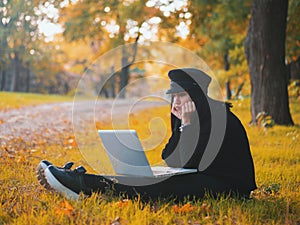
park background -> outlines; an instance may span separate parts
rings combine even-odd
[[[223,197],[219,199],[206,198],[178,204],[172,202],[144,203],[134,200],[97,195],[78,201],[69,200],[54,193],[50,193],[40,187],[35,176],[35,167],[42,158],[50,158],[56,164],[62,164],[70,160],[84,164],[72,131],[55,132],[55,127],[46,127],[44,131],[51,136],[46,138],[36,131],[34,140],[26,140],[27,133],[15,132],[19,135],[7,136],[6,126],[10,121],[4,117],[0,117],[1,135],[1,161],[0,224],[157,224],[299,224],[300,204],[299,129],[300,113],[299,99],[300,91],[300,30],[299,26],[300,4],[297,0],[247,1],[213,0],[183,1],[136,1],[132,0],[120,1],[70,1],[2,0],[0,4],[0,44],[1,48],[0,71],[0,108],[2,115],[12,115],[17,111],[27,110],[33,114],[39,113],[33,107],[37,105],[72,101],[81,77],[93,69],[94,94],[100,94],[100,99],[114,99],[123,88],[136,80],[153,75],[166,76],[169,65],[151,66],[146,63],[134,63],[135,55],[141,45],[150,45],[154,41],[170,42],[191,51],[205,61],[213,72],[222,89],[224,97],[234,105],[233,109],[247,129],[255,165],[258,188],[254,193],[251,200],[245,201]],[[163,107],[153,109],[141,110],[129,116],[129,127],[136,129],[141,136],[147,136],[148,122],[155,116],[159,116],[168,124],[169,107]],[[107,66],[108,70],[92,67],[93,63],[107,52],[130,43],[131,48],[125,48],[120,59],[121,68],[114,68],[112,64]],[[154,163],[162,146],[157,146],[148,158]],[[97,128],[109,128],[110,124],[104,121],[95,122]],[[151,56],[165,49],[153,48],[147,54]],[[123,93],[117,97],[124,99],[131,97],[129,92]],[[133,93],[144,91],[144,84]],[[160,130],[160,124],[153,123],[154,129]],[[148,88],[161,88],[158,83],[154,84]],[[100,93],[96,92],[99,85],[104,86]],[[161,133],[152,133],[158,137]]]

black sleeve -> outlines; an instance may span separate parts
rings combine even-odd
[[[207,115],[207,117],[201,119],[201,123],[196,117],[192,117],[191,124],[186,126],[182,129],[181,135],[179,143],[181,164],[185,168],[193,168],[198,169],[200,161],[206,148],[209,139],[210,133],[210,115]]]
[[[198,169],[200,161],[206,148],[209,137],[209,133],[201,133],[199,136],[199,128],[197,131],[194,126],[190,125],[190,126],[184,128],[182,132],[182,137],[180,140],[181,155],[180,155],[182,162],[184,168],[193,168]]]
[[[162,151],[162,159],[166,162],[168,166],[173,167],[180,167],[180,159],[179,148],[178,143],[180,138],[181,132],[180,134],[179,128],[181,124],[181,121],[172,114],[171,116],[172,134],[168,142],[165,147]]]
[[[197,136],[196,133],[196,132],[194,124],[193,125],[189,125],[184,127],[182,130],[181,139],[180,137],[179,145],[181,150],[180,152],[181,154],[180,155],[182,166],[182,167],[187,168],[196,168],[199,166],[195,165],[191,165],[191,162],[189,161],[193,160],[196,148],[199,135],[199,131]]]
[[[174,129],[173,130],[172,135],[162,152],[162,159],[164,159],[168,166],[175,167],[194,168],[198,168],[200,160],[202,156],[206,146],[208,138],[209,134],[201,134],[199,139],[199,133],[200,131],[199,126],[199,122],[196,120],[192,120],[191,124],[184,127],[180,133],[179,129],[181,121],[177,119],[176,123],[172,124]]]

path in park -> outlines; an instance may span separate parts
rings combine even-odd
[[[13,109],[2,111],[0,111],[0,145],[5,145],[17,139],[27,143],[31,143],[37,140],[37,135],[39,140],[44,139],[48,142],[55,141],[55,138],[60,134],[72,134],[73,130],[72,116],[73,110],[73,102],[66,102],[62,103],[55,103],[26,107],[22,107],[18,109]],[[94,114],[97,121],[103,121],[111,117],[112,111],[114,116],[118,114],[131,113],[135,113],[142,109],[159,106],[168,103],[160,101],[148,101],[136,102],[128,100],[119,100],[115,102],[112,100],[101,100],[96,103],[89,101],[84,101],[76,102],[76,113],[82,117],[89,117],[94,118]]]

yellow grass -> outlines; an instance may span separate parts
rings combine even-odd
[[[50,145],[41,141],[37,146],[33,147],[30,143],[18,144],[18,139],[6,146],[1,145],[0,154],[1,175],[0,180],[0,224],[109,224],[256,224],[300,224],[300,218],[300,126],[300,101],[292,98],[291,109],[296,126],[291,127],[277,126],[268,129],[248,126],[250,120],[249,105],[249,100],[240,101],[233,101],[233,110],[241,119],[247,130],[256,169],[256,177],[258,188],[253,194],[251,200],[240,200],[224,196],[217,199],[209,197],[189,202],[183,202],[177,205],[173,202],[141,203],[139,199],[129,200],[119,197],[102,196],[95,194],[91,197],[77,201],[69,200],[53,192],[47,191],[39,185],[35,176],[35,168],[40,160],[46,158],[57,164],[62,164],[73,159],[77,165],[82,164],[87,165],[81,157],[80,153],[72,141],[72,136],[62,137],[62,144]],[[169,125],[169,107],[162,107],[143,111],[135,115],[130,115],[129,120],[130,128],[137,129],[139,136],[144,140],[143,145],[147,147],[149,140],[160,143],[147,153],[152,164],[158,162],[162,146],[167,139],[159,137],[170,135],[170,130],[164,131],[164,127]],[[109,128],[110,124],[97,124],[101,128]],[[155,117],[149,125],[148,121]]]
[[[56,102],[67,101],[71,101],[74,99],[68,96],[50,95],[37,94],[27,93],[18,93],[4,92],[0,92],[0,110],[3,110],[13,108],[17,108],[30,105],[34,105],[38,104]]]

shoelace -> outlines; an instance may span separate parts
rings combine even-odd
[[[82,174],[86,173],[86,170],[83,166],[79,166],[75,168],[74,171],[78,173]]]
[[[86,173],[86,169],[82,166],[79,166],[75,168],[74,171],[75,172],[80,173],[78,174],[82,174]],[[71,169],[74,164],[74,162],[69,162],[67,163],[61,168],[67,170],[71,170]]]
[[[61,168],[66,169],[71,169],[71,168],[74,164],[74,162],[69,162],[67,163]]]

